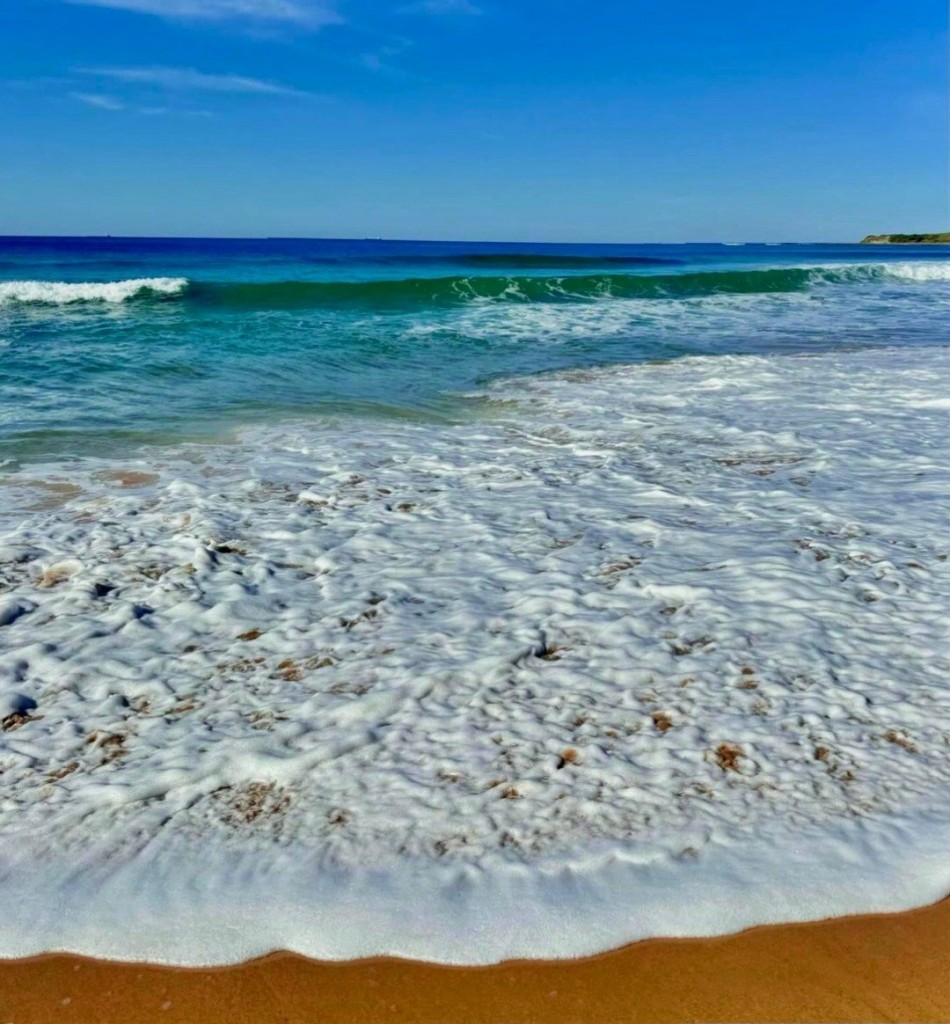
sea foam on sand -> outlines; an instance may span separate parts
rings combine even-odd
[[[247,430],[235,445],[178,448],[141,463],[36,468],[6,485],[7,500],[67,483],[83,490],[61,507],[6,518],[0,545],[0,956],[20,956],[48,949],[190,964],[233,961],[281,947],[328,959],[387,953],[458,963],[585,954],[646,936],[718,934],[759,923],[918,906],[950,891],[950,719],[945,624],[948,591],[946,349],[907,349],[797,357],[722,357],[557,374],[492,386],[478,422],[457,426],[343,420]],[[158,473],[121,487],[116,471]]]

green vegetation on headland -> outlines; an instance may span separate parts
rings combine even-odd
[[[862,239],[861,244],[950,244],[950,232],[942,232],[941,233],[895,234],[868,235]]]

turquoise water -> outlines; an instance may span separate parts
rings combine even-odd
[[[706,354],[757,353],[903,345],[944,345],[950,342],[950,250],[932,246],[682,245],[593,246],[302,240],[0,239],[0,458],[9,469],[34,460],[123,452],[142,444],[219,437],[243,423],[301,416],[394,416],[455,421],[469,414],[472,400],[464,397],[494,379],[558,369]]]

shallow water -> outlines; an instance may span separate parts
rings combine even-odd
[[[945,620],[950,584],[947,538],[950,354],[946,334],[950,261],[932,255],[817,250],[638,248],[611,256],[665,261],[589,265],[586,251],[503,254],[379,251],[360,264],[298,253],[291,287],[285,255],[257,242],[236,263],[189,243],[171,252],[115,255],[135,285],[93,284],[87,259],[48,250],[34,256],[32,285],[0,285],[0,313],[20,354],[5,362],[7,471],[0,492],[0,956],[63,948],[112,957],[221,963],[284,947],[327,958],[389,953],[455,962],[583,954],[652,935],[717,934],[764,922],[913,907],[947,893],[949,693]],[[515,266],[500,292],[499,259]]]
[[[555,369],[672,358],[686,355],[828,350],[839,347],[946,344],[950,338],[950,263],[941,247],[869,246],[530,246],[384,242],[71,239],[0,239],[0,454],[9,468],[44,457],[126,452],[144,443],[221,437],[240,424],[328,414],[454,420],[469,415],[458,395],[497,378]]]

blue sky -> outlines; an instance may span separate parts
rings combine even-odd
[[[577,241],[844,240],[879,231],[947,229],[947,14],[944,0],[598,0],[103,0],[3,0],[0,9],[0,233],[64,234],[267,235]]]

